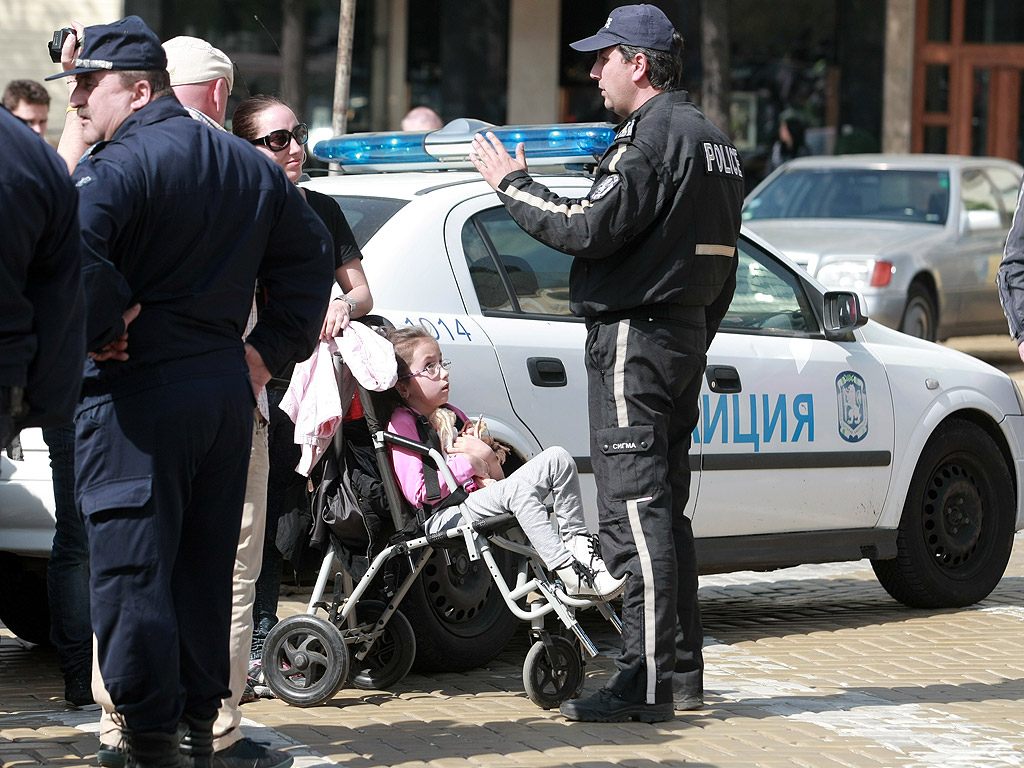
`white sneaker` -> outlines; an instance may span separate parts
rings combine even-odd
[[[597,536],[590,534],[576,534],[565,539],[564,543],[566,547],[575,558],[588,568],[595,571],[607,571],[607,567],[603,560],[598,553]]]
[[[624,587],[626,577],[617,580],[604,568],[598,572],[588,567],[574,557],[570,564],[560,569],[555,570],[555,575],[561,580],[568,595],[575,597],[599,597],[603,599],[610,599],[620,593]]]

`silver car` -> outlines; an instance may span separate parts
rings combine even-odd
[[[860,291],[874,320],[917,337],[933,340],[957,336],[1008,332],[998,297],[995,279],[1014,210],[1024,168],[1013,162],[996,158],[922,154],[823,156],[798,158],[777,169],[749,194],[742,212],[746,226],[772,243],[828,288]]]

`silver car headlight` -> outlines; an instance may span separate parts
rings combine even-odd
[[[831,288],[851,290],[861,290],[868,285],[873,269],[873,261],[845,261],[830,263],[820,267],[817,273],[818,280]]]
[[[831,288],[841,290],[862,290],[867,287],[883,287],[889,284],[894,270],[892,263],[887,261],[868,259],[861,261],[841,261],[829,263],[819,268],[816,275],[819,281]]]

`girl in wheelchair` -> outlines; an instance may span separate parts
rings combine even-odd
[[[444,359],[437,341],[419,326],[390,329],[386,336],[394,344],[399,376],[394,391],[400,399],[391,416],[387,430],[415,441],[429,442],[439,447],[459,487],[449,489],[443,475],[425,464],[421,456],[396,445],[389,446],[396,477],[405,499],[416,509],[426,511],[425,532],[430,535],[460,525],[464,519],[479,520],[505,513],[513,513],[546,567],[561,580],[568,596],[609,599],[621,592],[626,578],[616,579],[607,570],[584,523],[578,474],[571,456],[561,447],[549,447],[506,478],[491,438],[477,433],[481,423],[473,424],[462,411],[448,404],[450,361]],[[557,527],[552,522],[544,501],[551,494]]]

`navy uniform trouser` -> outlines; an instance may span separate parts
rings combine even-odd
[[[76,416],[77,499],[87,526],[91,566],[91,615],[102,678],[127,730],[174,732],[183,715],[212,721],[222,698],[230,695],[228,650],[232,571],[238,539],[252,429],[253,396],[240,354],[227,361],[206,355],[135,375],[136,386],[119,386],[117,393],[84,397]]]
[[[702,695],[703,635],[697,592],[697,574],[694,543],[690,521],[683,513],[689,494],[690,475],[688,456],[692,432],[698,420],[698,399],[706,358],[704,326],[660,319],[636,318],[608,322],[590,320],[586,347],[591,433],[591,454],[598,494],[600,537],[603,556],[613,576],[631,574],[622,597],[622,649],[609,688],[624,700],[654,704],[672,702],[674,674],[681,679],[682,689],[689,694]]]

